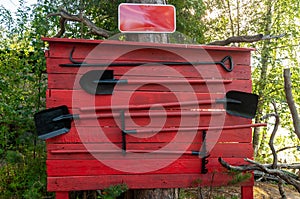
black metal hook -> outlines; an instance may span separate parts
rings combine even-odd
[[[203,155],[201,162],[202,162],[201,167],[201,173],[204,174],[208,173],[208,170],[206,166],[209,162],[209,160],[207,158],[211,155],[208,155],[210,154],[206,155],[207,153],[206,146],[206,134],[207,134],[206,130],[203,130],[202,133],[202,142],[203,140],[202,149],[202,154],[206,154],[205,155],[204,157]]]
[[[70,52],[69,56],[69,60],[74,64],[79,65],[86,64],[86,62],[77,61],[73,59],[73,54],[75,50],[75,45]]]

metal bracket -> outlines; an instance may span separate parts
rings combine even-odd
[[[123,155],[126,155],[126,151],[127,147],[126,144],[127,146],[126,139],[126,135],[129,134],[135,134],[138,132],[135,130],[124,130],[126,129],[125,120],[125,111],[123,110],[121,110],[120,113],[121,130],[122,136],[122,151]]]
[[[202,133],[202,150],[201,154],[204,154],[204,157],[203,155],[201,162],[202,160],[201,169],[201,174],[205,174],[208,173],[208,170],[206,166],[209,162],[209,160],[207,159],[210,155],[208,154],[207,156],[206,143],[206,134],[207,134],[206,130],[203,130]]]
[[[125,124],[125,115],[124,110],[121,110],[120,113],[121,129],[122,137],[122,151],[123,155],[126,155],[126,139]]]

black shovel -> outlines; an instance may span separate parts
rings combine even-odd
[[[34,118],[39,138],[43,139],[47,139],[55,136],[63,134],[69,131],[71,127],[71,121],[74,119],[80,119],[91,118],[87,115],[73,115],[69,114],[68,107],[64,106],[48,109],[35,114]],[[258,96],[254,94],[237,91],[230,91],[226,93],[226,97],[222,99],[210,100],[203,100],[187,102],[183,102],[183,105],[188,105],[220,103],[224,104],[227,113],[236,116],[247,118],[253,118],[256,112],[258,100]],[[173,102],[159,104],[162,106],[181,106],[181,103]],[[147,105],[145,104],[143,108],[151,107],[152,104]],[[121,110],[127,107],[116,107]],[[112,106],[111,109],[117,109]]]

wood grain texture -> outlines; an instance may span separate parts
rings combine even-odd
[[[119,184],[126,183],[130,188],[135,189],[139,189],[146,188],[148,189],[160,187],[161,188],[174,188],[178,187],[182,188],[191,187],[195,186],[195,182],[200,181],[202,186],[210,186],[211,184],[214,186],[224,186],[232,178],[226,174],[218,173],[214,174],[208,173],[210,174],[167,174],[153,175],[149,174],[141,175],[113,175],[91,176],[82,176],[60,177],[48,177],[48,182],[47,189],[50,191],[54,191],[61,190],[59,191],[82,190],[97,190],[109,187],[109,186]],[[243,186],[247,185],[252,187],[254,184],[253,178],[241,184]]]

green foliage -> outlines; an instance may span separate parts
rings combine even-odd
[[[30,148],[22,153],[14,151],[8,151],[6,154],[6,158],[2,160],[0,170],[0,192],[1,198],[15,198],[34,199],[41,198],[47,195],[52,195],[46,191],[45,156],[44,149],[44,145],[39,145],[39,147],[35,149],[35,154],[33,153],[34,149]]]
[[[123,193],[127,191],[128,189],[127,185],[125,184],[120,184],[116,185],[113,185],[103,190],[99,198],[104,199],[114,199],[119,196]]]
[[[266,35],[277,35],[286,34],[281,38],[263,41],[250,44],[235,44],[244,47],[253,47],[257,49],[252,54],[252,68],[253,92],[260,96],[259,105],[256,120],[255,122],[264,122],[259,119],[264,115],[273,112],[271,102],[275,101],[277,106],[281,121],[282,130],[286,130],[285,134],[289,134],[290,139],[282,139],[279,148],[283,145],[289,145],[293,141],[296,146],[300,141],[294,136],[291,116],[286,101],[284,92],[283,69],[287,67],[291,67],[294,96],[296,104],[300,104],[299,89],[298,90],[300,72],[299,67],[299,50],[300,26],[299,1],[295,0],[280,0],[276,1],[268,0],[256,0],[234,1],[224,0],[226,1],[204,0],[209,15],[204,19],[206,25],[210,27],[205,33],[206,41],[225,39],[231,36],[250,35],[255,35],[260,33]],[[270,131],[266,131],[263,127],[259,129],[263,129],[255,132],[257,136],[258,140],[254,137],[254,146],[257,150],[257,158],[261,159],[268,158],[264,161],[271,161],[268,155],[268,146],[267,144]],[[269,126],[274,126],[271,122]]]
[[[193,39],[194,43],[202,43],[205,41],[204,34],[205,30],[205,26],[202,20],[203,17],[205,13],[205,6],[202,0],[192,0],[186,1],[172,0],[168,0],[168,4],[173,4],[176,8],[176,21],[177,19],[176,27],[177,31]]]
[[[248,180],[250,179],[252,175],[251,173],[247,173],[246,171],[246,173],[235,171],[229,171],[229,175],[233,176],[232,177],[232,181],[231,179],[228,183],[228,185],[236,185],[243,182]]]
[[[34,129],[33,114],[44,106],[45,90],[46,88],[44,70],[45,72],[45,62],[43,50],[44,44],[40,38],[47,30],[42,30],[38,21],[32,22],[32,9],[23,5],[24,1],[20,1],[21,5],[16,14],[16,17],[13,18],[11,13],[2,7],[0,9],[0,21],[3,22],[1,27],[2,33],[0,37],[0,124],[0,192],[1,198],[40,198],[50,194],[46,190],[45,155],[45,146],[43,142],[39,142]]]
[[[45,27],[50,31],[43,36],[52,36],[56,34],[60,29],[59,22],[59,17],[47,17],[47,15],[51,13],[55,13],[59,12],[61,8],[65,9],[69,13],[75,15],[82,13],[89,19],[97,26],[107,30],[111,32],[111,36],[118,32],[117,24],[118,16],[118,5],[127,1],[123,0],[109,0],[111,1],[103,0],[89,0],[91,1],[80,0],[76,1],[68,0],[61,1],[57,0],[38,0],[38,3],[35,8],[34,12],[38,12],[39,15],[37,19],[42,22],[40,25]],[[63,37],[72,38],[100,39],[105,39],[104,37],[92,35],[87,27],[79,22],[71,22],[71,21],[66,24],[66,31]]]

